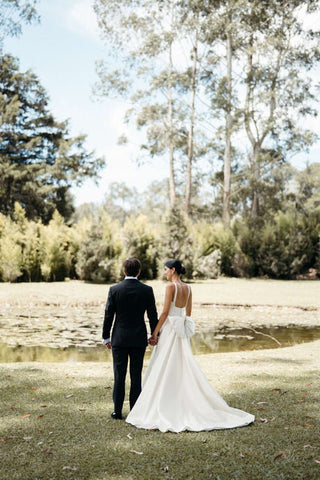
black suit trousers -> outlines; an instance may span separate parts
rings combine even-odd
[[[141,380],[143,363],[146,347],[116,347],[112,347],[114,378],[114,387],[113,392],[114,410],[117,414],[121,414],[125,395],[125,384],[128,362],[130,358],[130,378],[131,382],[129,398],[130,408],[131,410],[141,392],[141,386],[142,382]]]

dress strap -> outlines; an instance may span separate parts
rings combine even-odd
[[[176,282],[173,282],[175,287],[175,292],[173,300],[173,304],[175,305],[176,303],[176,299],[178,290]],[[187,283],[188,290],[188,294],[185,307],[181,307],[184,308],[187,306],[191,290],[190,284],[189,286]]]
[[[175,282],[174,281],[175,291],[173,302],[175,306],[175,304],[177,295],[177,286]]]

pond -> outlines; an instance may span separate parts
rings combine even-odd
[[[277,327],[255,330],[248,328],[235,329],[231,328],[225,328],[215,331],[205,331],[194,335],[191,340],[192,349],[194,354],[203,354],[252,350],[261,349],[285,347],[320,339],[320,327],[306,327],[292,326],[282,327]],[[0,362],[25,362],[40,361],[38,362],[93,361],[97,362],[104,361],[111,361],[111,352],[101,345],[89,347],[73,346],[62,348],[55,348],[40,346],[11,346],[2,343],[0,346]],[[146,353],[147,359],[150,355],[152,350],[149,346]]]

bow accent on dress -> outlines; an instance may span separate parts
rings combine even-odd
[[[190,338],[195,332],[195,324],[192,318],[189,316],[169,315],[168,318],[169,321],[176,333],[180,338]]]

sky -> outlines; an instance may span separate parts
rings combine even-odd
[[[76,206],[89,201],[98,203],[102,201],[112,182],[124,182],[131,187],[135,186],[139,192],[145,190],[153,180],[160,180],[168,176],[167,166],[164,160],[156,160],[138,167],[136,161],[139,150],[138,132],[128,131],[128,126],[123,123],[123,116],[129,105],[122,100],[107,98],[103,100],[95,98],[92,93],[93,84],[97,81],[95,62],[105,56],[107,48],[100,38],[95,15],[92,9],[92,0],[39,0],[38,9],[41,19],[40,24],[24,25],[22,35],[16,38],[8,38],[5,42],[5,51],[19,58],[21,71],[31,69],[38,77],[50,98],[49,108],[59,122],[69,118],[70,132],[72,136],[87,134],[87,147],[89,151],[94,150],[98,156],[105,156],[106,166],[102,172],[98,185],[91,180],[86,181],[82,187],[72,189]],[[320,161],[320,141],[309,152],[297,155],[291,162],[298,168],[304,168],[307,162]],[[123,133],[129,133],[129,137],[135,139],[125,146],[116,144]],[[312,120],[310,126],[319,133],[318,120]]]
[[[60,122],[69,118],[70,132],[72,136],[87,134],[87,147],[89,151],[95,150],[97,156],[105,156],[106,166],[97,187],[92,180],[87,180],[83,186],[72,190],[76,206],[89,201],[98,203],[102,201],[111,182],[125,182],[131,187],[135,186],[141,192],[154,180],[160,180],[168,176],[167,165],[159,159],[157,164],[151,163],[138,167],[136,161],[139,149],[139,142],[130,143],[126,146],[117,145],[119,136],[128,132],[128,126],[123,123],[123,116],[129,106],[124,101],[107,98],[103,100],[95,98],[92,93],[92,88],[97,79],[95,71],[95,62],[105,56],[106,48],[100,39],[95,15],[92,9],[92,0],[39,0],[38,11],[41,18],[40,24],[24,25],[22,35],[16,38],[7,38],[4,45],[5,51],[19,58],[21,71],[31,70],[36,74],[50,98],[49,109]]]

